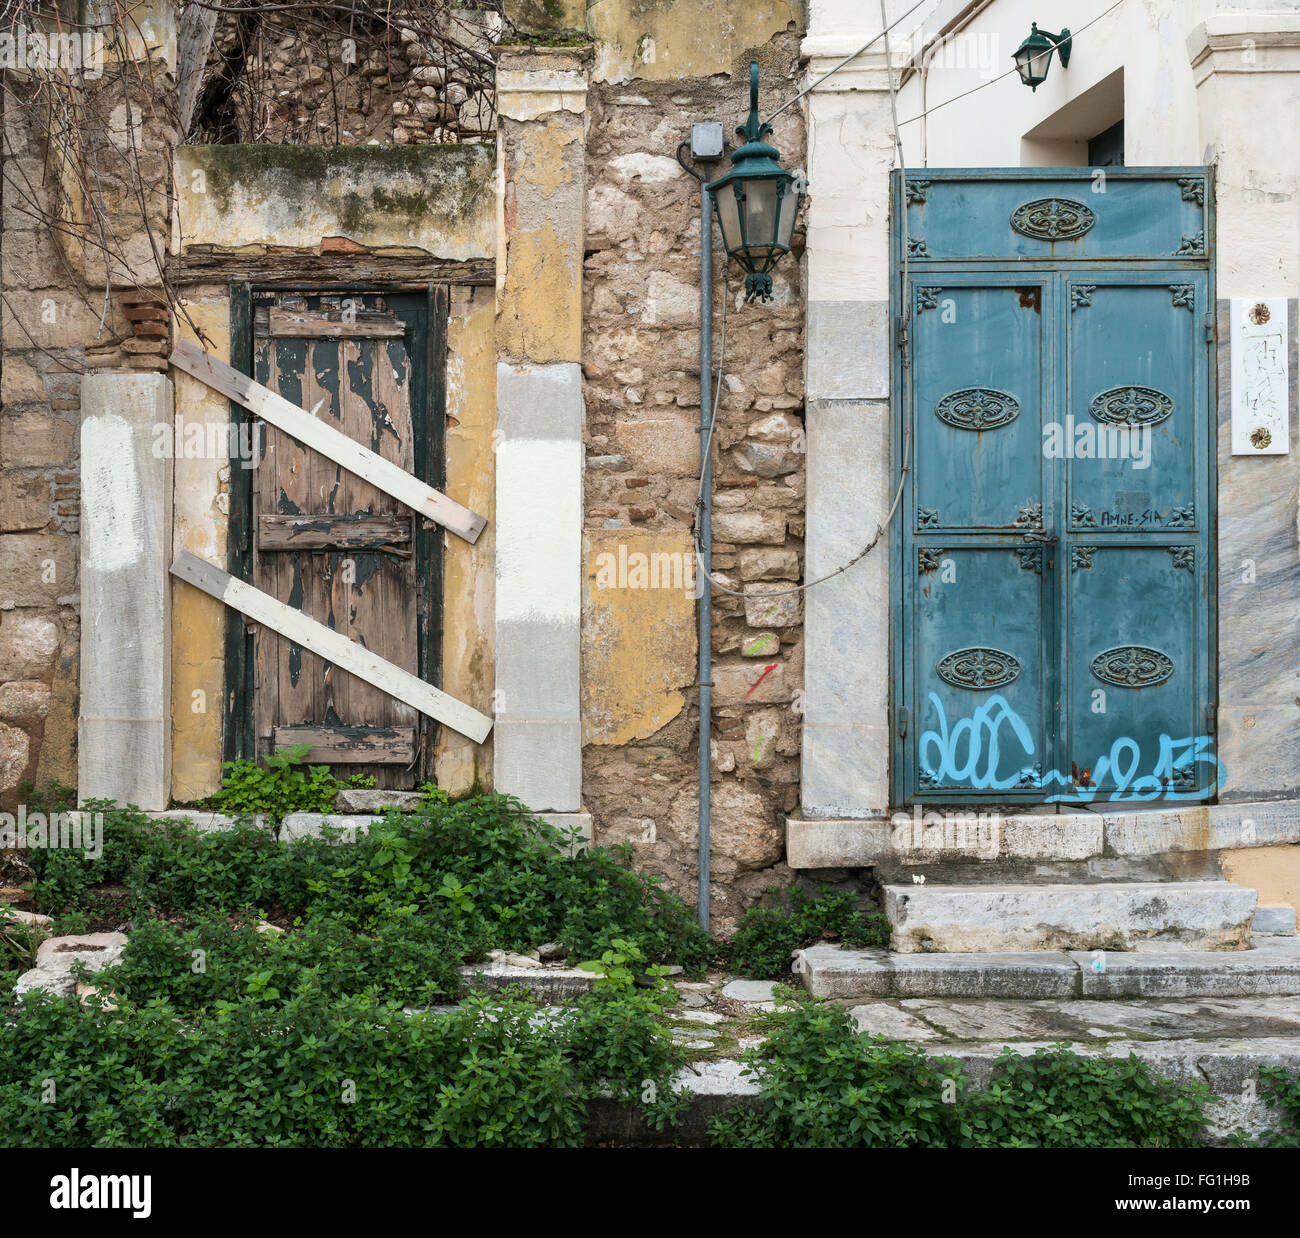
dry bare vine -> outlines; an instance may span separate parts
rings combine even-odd
[[[193,0],[178,5],[182,53],[197,48],[195,63],[170,66],[154,17],[131,0],[88,0],[83,4],[53,5],[32,0],[0,0],[0,41],[8,37],[9,56],[3,67],[3,202],[7,229],[46,230],[60,242],[55,248],[69,288],[110,327],[115,290],[164,309],[196,329],[168,272],[168,236],[173,198],[172,151],[179,142],[361,144],[489,141],[495,128],[492,45],[501,30],[500,0],[397,2],[343,0],[333,3],[221,3]],[[178,84],[194,73],[192,121],[180,115]],[[5,288],[4,303],[33,348],[54,357],[25,327]],[[185,26],[212,30],[187,46]]]

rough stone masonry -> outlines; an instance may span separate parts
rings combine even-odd
[[[678,81],[593,84],[589,97],[583,363],[587,422],[586,518],[588,571],[597,555],[691,554],[690,532],[699,490],[699,187],[673,156],[694,120],[720,119],[730,131],[747,102],[737,74]],[[713,917],[724,929],[768,887],[794,881],[784,861],[784,815],[798,803],[802,595],[788,592],[801,579],[805,473],[803,450],[803,298],[797,253],[776,268],[774,303],[744,306],[742,286],[715,241],[714,363],[722,366],[714,454],[714,570],[719,583],[752,596],[714,595],[712,854]],[[647,705],[631,718],[611,718],[592,706],[604,644],[597,605],[585,610],[583,797],[600,843],[626,842],[642,867],[688,898],[694,893],[697,851],[697,701],[693,603],[620,611],[622,629],[643,625],[657,655],[626,669],[644,680],[669,652],[670,673],[658,710]],[[761,104],[768,113],[797,90],[797,35],[785,32],[751,53],[761,65]],[[802,117],[793,108],[779,116],[772,139],[787,167],[801,167],[805,149]],[[656,614],[675,613],[675,622],[656,625]]]

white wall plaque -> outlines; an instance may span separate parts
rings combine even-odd
[[[1287,455],[1289,448],[1288,304],[1285,298],[1232,298],[1231,303],[1231,335],[1232,455]]]

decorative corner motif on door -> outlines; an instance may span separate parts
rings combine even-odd
[[[1183,307],[1195,313],[1195,284],[1175,284],[1170,286],[1172,304],[1174,308]]]
[[[1097,285],[1083,284],[1076,284],[1071,286],[1070,294],[1072,311],[1082,308],[1091,307],[1091,296],[1096,290]]]
[[[1171,546],[1166,548],[1172,557],[1174,568],[1191,572],[1195,572],[1195,546]]]
[[[1013,523],[1013,527],[1039,529],[1043,528],[1042,502],[1038,501],[1031,501],[1019,507],[1017,516]]]
[[[1089,404],[1089,413],[1096,420],[1103,423],[1128,427],[1156,425],[1170,417],[1174,410],[1174,402],[1170,397],[1154,388],[1134,384],[1107,389],[1096,394]]]
[[[928,256],[926,241],[922,238],[908,238],[908,252],[909,256],[918,257],[924,257]]]
[[[1034,546],[1013,548],[1019,560],[1020,568],[1040,575],[1043,568],[1043,546],[1036,545]]]
[[[922,789],[933,789],[938,788],[941,784],[941,779],[931,770],[925,767],[921,767],[919,774],[919,784]]]
[[[1095,515],[1087,504],[1075,503],[1071,505],[1071,522],[1074,527],[1080,526],[1093,528],[1097,527],[1097,521]]]
[[[936,571],[940,568],[944,551],[938,548],[928,547],[918,547],[918,572],[923,574]]]
[[[1093,566],[1093,558],[1098,548],[1094,546],[1074,546],[1071,553],[1071,565],[1072,571],[1083,570],[1090,570]]]
[[[1194,502],[1181,507],[1173,508],[1167,523],[1168,527],[1181,528],[1190,528],[1195,526],[1195,509]]]
[[[1174,256],[1181,256],[1200,257],[1205,256],[1205,238],[1203,229],[1198,229],[1195,233],[1182,235],[1181,242]]]
[[[908,204],[925,204],[927,200],[927,194],[931,181],[923,178],[906,180],[906,196]]]
[[[971,647],[952,652],[941,659],[936,665],[936,673],[946,682],[958,688],[986,691],[1009,684],[1019,677],[1022,667],[1014,656],[1004,651],[988,647]]]
[[[1041,785],[1042,779],[1041,765],[1036,763],[1033,767],[1025,769],[1021,773],[1017,783],[1017,788],[1035,788]]]
[[[918,507],[916,511],[916,522],[918,528],[930,528],[939,526],[940,522],[940,516],[938,511],[934,509],[927,509]]]
[[[1156,686],[1165,682],[1172,677],[1176,666],[1169,656],[1153,648],[1131,645],[1105,650],[1094,657],[1089,668],[1092,675],[1103,682],[1120,687],[1137,689]]]
[[[937,307],[942,288],[929,286],[918,286],[916,290],[916,313],[920,313]]]
[[[1203,204],[1205,191],[1205,182],[1203,177],[1179,177],[1178,182],[1181,193],[1182,200]]]
[[[1015,231],[1034,239],[1050,241],[1070,240],[1085,234],[1097,223],[1097,216],[1085,203],[1069,199],[1052,197],[1029,201],[1017,208],[1010,217],[1011,226]]]
[[[970,388],[953,392],[940,399],[935,407],[935,417],[954,428],[979,432],[1000,427],[1009,423],[1020,415],[1021,403],[1010,393],[988,388]]]

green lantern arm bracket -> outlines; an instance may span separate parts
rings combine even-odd
[[[1062,29],[1060,34],[1048,34],[1049,39],[1056,45],[1057,55],[1061,57],[1061,69],[1070,64],[1070,30]],[[1048,33],[1044,29],[1043,34]]]
[[[751,61],[749,66],[750,86],[750,110],[746,125],[737,127],[736,133],[745,138],[747,142],[757,142],[772,131],[771,123],[759,121],[759,67],[757,61]]]
[[[1051,41],[1059,57],[1062,68],[1068,67],[1071,50],[1071,33],[1068,28],[1064,28],[1057,34],[1038,30],[1036,22],[1032,25],[1035,31]]]

